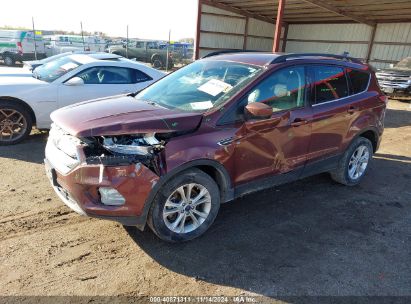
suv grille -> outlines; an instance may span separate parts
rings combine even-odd
[[[81,163],[77,154],[77,146],[81,144],[81,141],[77,138],[69,134],[59,127],[53,124],[49,134],[49,137],[47,142],[45,155],[47,159],[52,165],[56,170],[65,175]]]
[[[410,77],[411,76],[402,74],[385,72],[383,73],[377,73],[376,75],[378,80],[381,85],[385,85],[389,86],[392,85],[396,85],[407,84],[410,79]]]

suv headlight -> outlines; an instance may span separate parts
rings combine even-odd
[[[103,137],[103,147],[107,150],[111,152],[116,154],[133,155],[143,155],[152,154],[154,146],[159,145],[159,141],[154,137],[154,134],[148,134],[144,135],[130,135],[107,137]]]

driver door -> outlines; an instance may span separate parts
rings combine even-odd
[[[59,107],[63,107],[68,105],[87,100],[134,92],[138,90],[138,84],[134,83],[135,77],[135,73],[133,69],[118,67],[100,67],[92,67],[84,70],[59,85],[58,96],[59,94]],[[70,79],[77,77],[82,79],[84,83],[82,84],[77,83],[71,86]]]
[[[235,146],[234,159],[235,166],[234,183],[238,185],[259,179],[292,172],[297,175],[301,173],[306,161],[311,137],[311,120],[312,116],[311,109],[307,106],[306,97],[308,90],[305,66],[292,66],[274,72],[260,83],[247,94],[240,104],[239,113],[244,113],[244,107],[248,104],[254,102],[261,102],[269,105],[274,109],[271,118],[262,119],[244,118],[243,122],[237,131],[234,142]]]

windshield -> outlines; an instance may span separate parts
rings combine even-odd
[[[33,77],[34,77],[47,82],[51,82],[62,76],[68,72],[82,65],[80,63],[75,61],[69,57],[66,56],[61,58],[54,60],[35,69],[33,73]]]
[[[398,63],[397,63],[396,67],[405,68],[411,68],[411,57],[407,57],[409,58],[406,58],[402,60]]]
[[[167,108],[191,112],[204,112],[223,103],[240,90],[259,74],[262,68],[250,65],[225,61],[213,61],[206,60],[202,61],[197,61],[179,70],[160,80],[144,90],[137,94],[135,98],[153,102]]]

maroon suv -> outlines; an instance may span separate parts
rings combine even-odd
[[[358,184],[364,176],[373,155],[380,143],[387,99],[377,85],[375,74],[369,66],[349,57],[314,54],[226,53],[210,55],[175,72],[132,96],[118,96],[81,103],[57,110],[51,116],[54,122],[46,148],[46,170],[56,192],[66,205],[81,214],[115,221],[143,229],[147,223],[161,239],[169,241],[185,241],[200,236],[210,227],[216,217],[221,203],[231,201],[245,194],[322,172],[329,172],[335,181],[350,186]]]

